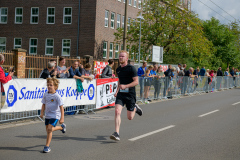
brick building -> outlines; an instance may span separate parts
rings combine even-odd
[[[118,27],[123,27],[124,23],[124,16],[125,0],[70,0],[66,1],[58,0],[40,0],[42,1],[32,0],[28,1],[22,0],[9,0],[0,2],[0,50],[11,50],[14,48],[20,48],[27,49],[29,54],[63,56],[78,56],[91,55],[98,59],[118,58],[118,53],[121,49],[121,44],[114,44],[114,33]],[[136,19],[137,15],[141,9],[141,0],[128,0],[128,22],[132,19]],[[181,0],[185,7],[192,1],[189,0]]]

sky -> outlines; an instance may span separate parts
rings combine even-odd
[[[240,0],[192,0],[192,3],[191,10],[198,14],[198,17],[203,20],[208,20],[212,18],[210,17],[214,17],[219,20],[223,24],[228,24],[231,22],[229,21],[234,21],[235,19],[240,20]],[[206,7],[209,6],[210,8]],[[204,5],[205,4],[207,5]],[[220,9],[221,8],[223,9]],[[211,10],[212,9],[214,10]],[[217,12],[219,13],[216,13]]]

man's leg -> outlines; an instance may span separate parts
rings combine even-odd
[[[135,107],[133,111],[127,111],[127,116],[129,120],[132,120],[134,118],[136,110],[136,109]]]
[[[122,108],[123,108],[120,104],[116,104],[115,109],[115,131],[119,134],[120,127],[121,121],[121,116]]]

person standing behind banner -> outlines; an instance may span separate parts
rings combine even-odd
[[[13,76],[14,72],[13,73],[11,69],[6,77],[2,66],[5,61],[4,55],[2,54],[0,54],[0,76],[1,88],[1,92],[4,92],[3,84],[4,84],[11,80]]]
[[[52,77],[56,77],[57,75],[57,70],[54,69],[55,65],[54,63],[50,62],[48,62],[48,67],[43,70],[41,75],[40,78],[46,79]]]
[[[103,69],[102,73],[101,78],[113,78],[112,75],[112,68],[114,65],[114,60],[113,59],[109,59],[108,62],[109,64]]]
[[[60,57],[59,60],[60,63],[58,67],[57,65],[57,73],[58,73],[57,77],[60,78],[68,78],[70,76],[69,71],[70,67],[66,68],[65,64],[66,62],[65,58],[64,57]]]
[[[85,64],[84,70],[83,68],[82,70],[82,76],[80,77],[87,79],[89,79],[91,81],[94,77],[91,73],[91,66],[89,63]]]
[[[149,90],[151,85],[151,80],[152,82],[151,78],[152,80],[153,76],[151,73],[152,68],[153,70],[153,66],[152,65],[148,66],[148,67],[145,73],[144,86],[144,100],[146,104],[150,103],[148,101]]]
[[[143,96],[144,84],[144,80],[145,72],[147,68],[147,62],[143,62],[143,65],[142,66],[138,68],[138,73],[137,71],[139,81],[140,89],[140,97],[142,100]]]
[[[83,83],[84,79],[82,76],[81,78],[82,74],[79,72],[78,67],[79,63],[80,62],[76,61],[72,64],[74,65],[69,69],[70,76],[68,77],[71,78],[80,79]]]
[[[155,98],[155,100],[159,99],[160,90],[162,85],[163,79],[165,77],[162,67],[159,66],[157,70],[156,75],[158,77],[154,77],[156,78],[155,83],[154,100]]]

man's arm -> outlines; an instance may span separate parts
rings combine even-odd
[[[117,94],[119,90],[120,84],[119,80],[118,82],[118,85],[116,93],[115,92],[114,96],[117,97]]]
[[[138,85],[138,76],[134,77],[133,78],[133,82],[132,82],[129,84],[123,85],[119,85],[119,88],[123,90],[127,88],[133,87],[137,85]]]

